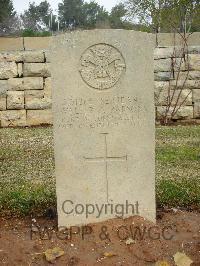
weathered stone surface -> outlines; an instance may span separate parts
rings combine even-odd
[[[18,72],[18,76],[21,77],[23,76],[23,67],[22,63],[18,63],[17,66]]]
[[[183,44],[183,39],[180,35],[179,33],[176,33],[174,37],[174,33],[158,33],[157,36],[157,45],[163,47],[170,46],[174,46],[175,43],[175,46],[182,46]],[[198,32],[193,32],[195,33],[191,34],[187,40],[188,45],[198,46],[199,45],[200,33]]]
[[[175,57],[181,57],[183,55],[183,51],[182,47],[175,47],[169,46],[171,47],[159,48],[155,48],[154,53],[154,59],[163,59]]]
[[[180,107],[180,109],[176,108],[176,110],[178,110],[173,117],[173,119],[192,119],[193,117],[193,106],[182,106],[184,107]],[[157,109],[157,119],[159,119],[164,116],[165,116],[166,110],[166,106],[158,106]],[[174,109],[174,107],[171,107],[169,110],[167,117],[171,118],[171,115]]]
[[[188,46],[188,53],[191,54],[200,54],[200,46]]]
[[[23,78],[12,78],[7,81],[8,85],[8,90],[11,91],[24,90],[23,82]]]
[[[12,62],[0,62],[0,79],[8,79],[13,77],[17,77],[18,75],[17,67],[16,63]]]
[[[34,97],[35,98],[41,99],[44,98],[44,91],[42,90],[26,90],[25,92],[25,96],[26,100],[30,98],[30,99]]]
[[[173,73],[171,72],[156,72],[158,73],[154,73],[154,80],[157,81],[168,81],[175,78],[173,78]]]
[[[24,92],[22,91],[8,91],[7,94],[7,109],[15,110],[24,109]]]
[[[49,48],[51,44],[52,38],[51,36],[49,37],[28,37],[24,38],[24,46],[26,50],[42,50],[49,49]]]
[[[172,62],[173,67],[173,70],[176,72],[189,70],[189,65],[188,61],[183,58],[173,58],[173,64]]]
[[[0,97],[2,95],[6,95],[6,93],[8,89],[8,81],[6,80],[0,80]]]
[[[23,73],[24,77],[49,77],[51,76],[50,71],[50,64],[48,63],[26,63],[24,64]]]
[[[170,72],[172,68],[172,60],[169,58],[165,59],[154,60],[154,72]]]
[[[45,60],[44,53],[43,51],[24,51],[22,55],[23,59],[23,62],[26,63],[44,63]]]
[[[76,204],[97,204],[101,206],[105,204],[123,204],[127,201],[132,203],[139,202],[139,215],[155,221],[154,153],[154,131],[153,76],[153,45],[148,34],[139,32],[118,30],[96,30],[71,33],[59,36],[55,40],[55,46],[52,50],[52,67],[54,92],[54,111],[56,164],[58,209],[59,226],[65,226],[85,224],[92,222],[98,222],[113,218],[116,214],[104,212],[98,219],[94,213],[88,217],[74,213],[70,215],[65,214],[61,205],[67,200],[71,200]],[[123,216],[130,216],[134,214],[127,213]]]
[[[0,110],[3,111],[1,110],[6,110],[6,103],[7,89],[8,87],[7,80],[0,80]]]
[[[4,52],[0,53],[0,62],[22,62],[23,60],[22,56],[22,52],[17,52],[17,51],[15,52]]]
[[[194,118],[200,118],[200,102],[196,102],[194,105]]]
[[[23,39],[22,37],[18,38],[8,38],[4,37],[6,38],[1,37],[0,44],[0,51],[8,51],[23,50],[24,46],[23,48]]]
[[[52,83],[51,78],[47,78],[45,79],[44,92],[44,96],[48,98],[52,98]]]
[[[155,81],[154,84],[155,91],[157,91],[167,89],[169,88],[169,83],[170,85],[169,81]]]
[[[26,110],[8,110],[6,111],[1,111],[0,114],[0,126],[3,127],[13,127],[22,126],[26,126]]]
[[[39,77],[25,77],[23,78],[24,90],[42,90],[43,88],[43,78]]]
[[[173,89],[196,89],[200,88],[200,80],[189,80],[179,79],[178,81],[174,80],[170,81],[170,88]]]
[[[175,79],[179,78],[178,79],[182,79],[182,80],[187,78],[189,80],[200,80],[200,71],[183,71],[185,72],[181,72],[180,71],[179,76],[178,78],[178,72],[175,72],[175,77],[174,75]]]
[[[199,102],[200,104],[200,89],[194,89],[193,92],[193,102]]]
[[[6,95],[1,95],[0,93],[0,108],[1,112],[2,110],[6,110]]]
[[[8,90],[12,91],[17,90],[42,90],[43,88],[43,78],[39,77],[27,77],[23,78],[13,78],[8,80]]]
[[[51,54],[50,50],[46,50],[45,53],[45,60],[48,64],[49,63],[51,62],[51,58],[50,60],[51,56],[50,58]]]
[[[44,91],[37,90],[33,91],[29,90],[31,91],[25,91],[25,108],[28,109],[32,110],[39,109],[50,109],[52,106],[52,100],[50,98],[44,97]]]
[[[159,91],[155,92],[156,105],[159,106],[176,106],[174,105],[179,106],[192,105],[192,90],[185,90],[187,89],[180,91],[182,90],[171,90],[166,89]],[[177,101],[178,99],[178,103]]]
[[[200,118],[200,89],[195,89],[197,90],[193,90],[193,94],[194,110],[194,118]]]
[[[189,66],[190,70],[196,70],[200,71],[200,54],[192,54],[190,55],[189,56]]]
[[[52,106],[52,100],[48,98],[44,98],[40,99],[36,97],[29,97],[28,99],[27,97],[25,108],[28,110],[41,110],[50,109]]]
[[[36,125],[34,126],[38,125],[53,124],[52,110],[27,110],[27,124],[31,126]]]

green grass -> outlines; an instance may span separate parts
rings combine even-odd
[[[41,215],[50,207],[56,207],[55,177],[54,168],[53,138],[52,127],[46,128],[0,129],[0,215],[14,215],[18,216],[34,214]],[[179,126],[177,127],[158,127],[156,131],[156,184],[157,204],[160,206],[175,207],[200,206],[200,126]]]

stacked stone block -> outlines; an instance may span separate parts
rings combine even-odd
[[[157,120],[164,116],[166,112],[166,107],[169,106],[169,102],[171,102],[168,114],[170,116],[174,109],[174,106],[176,106],[176,110],[178,110],[173,118],[175,120],[199,121],[200,117],[200,46],[189,46],[186,52],[184,57],[183,54],[183,47],[177,47],[157,47],[154,53],[154,57],[155,95],[155,100]]]
[[[35,126],[45,124],[52,124],[52,113],[51,109],[52,105],[50,64],[46,62],[45,52],[41,51],[20,51],[16,52],[5,52],[0,54],[0,127],[19,126]]]
[[[32,50],[31,51],[0,52],[0,127],[35,126],[47,124],[52,124],[52,97],[51,93],[52,89],[51,82],[49,51]],[[169,112],[173,112],[180,90],[183,90],[178,100],[178,105],[185,101],[174,117],[175,120],[200,121],[200,46],[188,46],[188,55],[185,59],[181,59],[183,51],[181,47],[169,47],[159,47],[155,48],[154,56],[155,68],[154,66],[155,86],[155,100],[157,119],[159,120],[166,110],[169,100],[169,95],[174,95]],[[179,67],[181,71],[179,72]]]

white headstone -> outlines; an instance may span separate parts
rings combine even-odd
[[[149,34],[131,31],[117,30],[94,30],[69,33],[54,38],[52,53],[53,99],[55,150],[56,165],[57,195],[59,226],[72,226],[104,221],[112,218],[139,215],[155,222],[155,181],[154,164],[155,136],[154,118],[153,43]]]

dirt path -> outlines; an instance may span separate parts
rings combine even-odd
[[[126,220],[117,219],[104,223],[92,225],[87,227],[71,229],[71,238],[70,240],[70,230],[60,233],[56,233],[56,220],[32,219],[27,219],[23,220],[15,219],[11,219],[7,220],[1,219],[0,224],[1,228],[0,237],[0,265],[16,266],[31,265],[49,265],[45,257],[44,252],[48,249],[59,247],[66,253],[54,261],[54,265],[67,265],[71,266],[76,265],[127,265],[125,266],[134,265],[154,265],[158,261],[166,260],[171,265],[175,265],[173,255],[178,252],[184,252],[193,261],[192,266],[200,266],[200,213],[190,212],[183,212],[175,210],[159,214],[159,218],[156,226],[140,218],[130,218]],[[45,226],[49,229],[48,234],[42,233]],[[41,238],[50,238],[50,240],[40,239]]]

